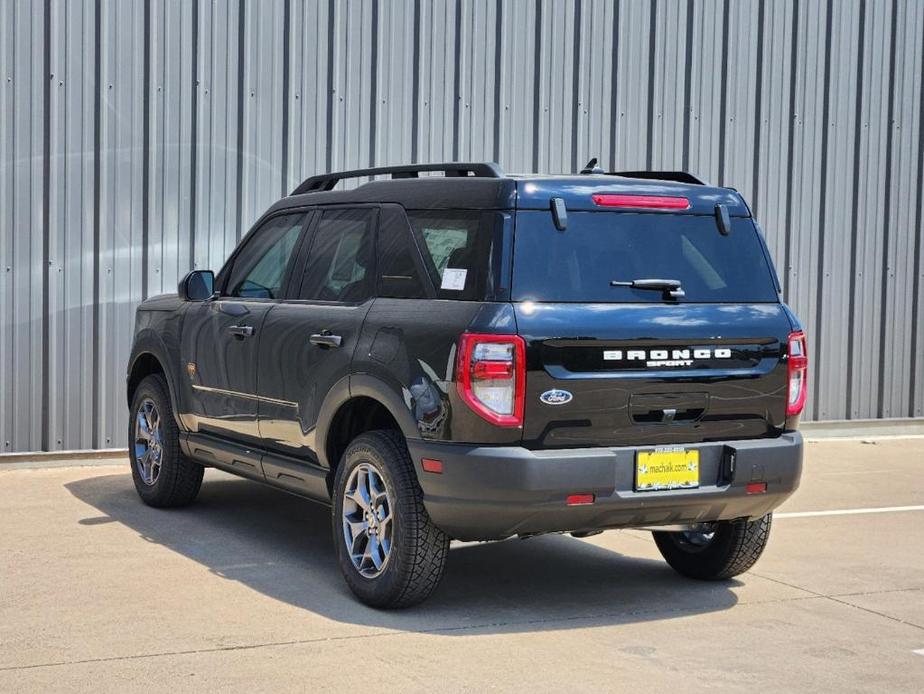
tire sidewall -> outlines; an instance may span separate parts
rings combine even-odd
[[[721,522],[716,529],[714,537],[708,544],[701,548],[689,545],[680,539],[681,534],[673,532],[654,532],[653,535],[658,548],[671,567],[679,573],[688,577],[703,580],[726,580],[749,569],[761,555],[765,547],[772,519],[772,513],[753,521],[738,520]],[[759,527],[766,528],[759,543],[751,535],[751,529]],[[747,549],[750,544],[752,549],[747,551],[752,557],[743,563],[738,563],[742,549]]]
[[[162,378],[152,375],[144,378],[137,388],[133,396],[128,427],[129,454],[132,477],[138,494],[148,503],[156,503],[163,494],[168,479],[179,462],[177,458],[179,454],[178,429],[174,420],[168,392]],[[161,468],[154,484],[150,485],[145,483],[138,469],[134,451],[135,439],[135,422],[141,403],[146,400],[151,400],[157,409],[161,422],[162,441],[163,441]]]
[[[405,589],[407,555],[410,543],[407,533],[407,500],[403,498],[396,481],[394,467],[399,461],[391,461],[391,456],[383,454],[376,445],[373,437],[365,435],[359,437],[348,447],[336,472],[333,491],[332,518],[333,539],[340,568],[350,588],[370,605],[387,605],[399,596]],[[354,566],[346,546],[343,534],[343,500],[346,484],[354,470],[363,463],[373,466],[384,482],[391,506],[392,516],[392,549],[382,573],[372,578],[364,577]]]

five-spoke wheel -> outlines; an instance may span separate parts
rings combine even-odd
[[[363,433],[352,441],[340,459],[333,482],[333,536],[341,570],[348,585],[364,603],[377,607],[406,607],[420,602],[433,592],[440,580],[448,553],[449,538],[432,523],[423,504],[423,497],[405,441],[397,431],[381,430]]]
[[[185,457],[180,449],[179,432],[166,382],[161,374],[153,374],[141,379],[133,393],[128,430],[129,455],[135,489],[146,504],[157,507],[171,507],[182,506],[193,501],[197,495],[201,485],[203,474],[202,466]]]
[[[392,547],[392,502],[386,485],[377,469],[370,463],[365,462],[356,466],[352,471],[346,485],[341,514],[344,541],[354,567],[363,577],[374,578],[382,572],[389,559]]]
[[[138,409],[135,419],[134,452],[135,465],[144,484],[152,487],[156,482],[160,472],[163,453],[163,437],[161,427],[161,418],[155,403],[150,399],[144,399]]]

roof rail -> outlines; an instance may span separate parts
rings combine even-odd
[[[624,171],[622,172],[608,172],[607,175],[611,175],[631,178],[673,181],[698,185],[707,185],[704,181],[687,172],[679,171]]]
[[[461,177],[470,176],[492,178],[501,178],[505,175],[497,163],[438,163],[389,166],[327,173],[307,178],[293,191],[291,195],[331,190],[343,179],[382,175],[391,175],[392,179],[411,178],[417,178],[421,172],[443,172],[446,177]]]

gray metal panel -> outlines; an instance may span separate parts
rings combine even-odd
[[[146,185],[150,180],[144,164],[150,165],[146,136],[150,136],[150,94],[145,82],[149,43],[149,21],[143,0],[104,0],[100,19],[101,57],[100,161],[99,262],[98,338],[99,344],[97,371],[99,399],[95,435],[98,448],[125,445],[125,371],[135,307],[145,294],[145,258],[149,256],[150,220],[144,217],[150,208]],[[74,448],[64,443],[63,448]]]
[[[515,172],[534,171],[537,155],[534,151],[534,141],[538,141],[535,134],[537,125],[534,115],[538,103],[537,80],[535,70],[537,47],[536,41],[540,4],[531,0],[513,0],[502,4],[502,37],[500,71],[502,110],[500,120],[500,159],[506,171]]]
[[[850,229],[854,178],[840,173],[853,170],[853,148],[837,145],[851,141],[856,131],[855,114],[859,28],[858,2],[845,2],[832,5],[830,55],[831,66],[837,65],[837,76],[830,79],[828,97],[827,147],[822,153],[824,170],[823,207],[820,211],[819,228],[824,230],[820,264],[814,270],[815,290],[811,300],[815,303],[818,314],[815,340],[816,353],[823,351],[827,358],[816,362],[817,378],[811,383],[828,383],[823,392],[815,388],[813,416],[818,419],[846,419],[847,386],[841,375],[847,371],[847,351],[827,349],[829,345],[846,344],[850,327],[850,304],[844,299],[850,296],[850,275],[842,269],[850,267],[850,236],[843,231]]]
[[[858,187],[859,206],[857,224],[856,272],[853,279],[857,301],[853,321],[850,382],[852,395],[851,417],[878,417],[878,392],[884,381],[879,369],[882,361],[880,328],[883,308],[881,300],[883,247],[883,229],[885,189],[885,174],[888,147],[889,59],[891,48],[892,3],[869,2],[865,18],[868,38],[865,42],[864,83],[867,93],[863,99],[862,117],[866,126],[860,137],[861,174]]]
[[[882,328],[883,337],[882,386],[877,416],[886,417],[908,416],[911,398],[912,331],[920,321],[912,313],[913,280],[915,273],[915,241],[913,233],[917,209],[906,201],[921,201],[916,197],[923,182],[916,180],[920,148],[919,109],[923,66],[921,51],[924,32],[922,2],[899,5],[896,23],[894,84],[892,129],[893,145],[890,178],[891,190],[888,214],[889,242],[885,263],[887,280],[884,285],[883,302],[885,309]]]
[[[74,448],[92,448],[93,375],[94,243],[94,197],[95,45],[94,8],[90,3],[53,3],[51,9],[49,136],[49,178],[48,197],[49,221],[47,266],[48,278],[48,363],[48,380],[55,393],[48,400],[48,446],[60,449],[66,440]]]
[[[44,445],[42,425],[43,381],[43,254],[43,179],[45,167],[44,131],[45,116],[44,13],[27,0],[0,4],[0,28],[3,82],[0,131],[3,159],[0,168],[0,192],[3,203],[0,210],[3,268],[2,320],[0,372],[3,382],[0,388],[0,439],[4,452],[38,449]]]
[[[219,268],[241,236],[274,200],[314,173],[337,168],[450,159],[496,159],[509,171],[572,171],[596,155],[605,167],[682,169],[743,191],[761,222],[789,300],[807,326],[812,360],[809,419],[924,416],[924,152],[921,74],[924,70],[924,4],[911,0],[446,0],[228,0],[113,0],[43,3],[15,0],[0,6],[0,451],[124,446],[124,373],[135,308],[143,297],[170,290],[190,267]]]
[[[239,126],[243,101],[242,78],[239,67],[244,55],[239,49],[244,23],[240,1],[224,3],[200,2],[198,6],[198,98],[195,112],[197,125],[195,208],[195,266],[199,268],[219,268],[233,249],[241,231],[239,184],[243,155],[238,146],[238,137],[244,138]]]
[[[374,70],[372,77],[376,90],[374,155],[369,161],[378,164],[397,164],[409,162],[413,139],[413,122],[409,115],[413,112],[415,72],[415,45],[417,38],[414,28],[414,3],[404,0],[400,2],[378,2],[378,22],[376,27],[378,54],[373,56]],[[322,154],[326,150],[323,130],[314,144]],[[322,167],[313,168],[309,166],[299,169],[296,183],[302,180],[301,174],[306,171],[323,171]]]

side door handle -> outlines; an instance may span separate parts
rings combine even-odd
[[[229,333],[235,336],[240,337],[251,337],[254,332],[254,328],[251,326],[233,325],[227,328]]]
[[[312,334],[309,339],[309,342],[320,347],[331,348],[339,348],[342,343],[342,337],[339,335],[335,335],[326,330],[318,334]]]

